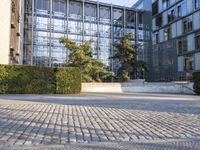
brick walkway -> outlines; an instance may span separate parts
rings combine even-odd
[[[154,95],[148,96],[140,94],[136,96],[130,95],[89,95],[66,97],[44,96],[1,96],[0,105],[0,145],[5,146],[15,146],[52,145],[67,145],[72,144],[73,147],[77,149],[84,149],[94,148],[95,150],[99,147],[104,148],[106,146],[101,143],[115,143],[115,145],[110,144],[106,144],[108,150],[111,146],[114,150],[116,146],[119,150],[119,143],[129,142],[129,144],[121,145],[125,150],[127,145],[128,150],[131,146],[140,148],[148,146],[148,149],[155,149],[161,145],[165,148],[181,149],[177,146],[182,146],[181,150],[186,149],[200,149],[200,102],[199,98],[183,96],[178,97],[169,96],[164,100],[162,100],[164,96]],[[179,140],[183,140],[183,142],[175,142]]]

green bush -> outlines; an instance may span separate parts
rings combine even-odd
[[[200,95],[200,72],[194,72],[193,75],[194,86],[194,90],[197,95]]]
[[[78,68],[67,68],[45,67],[24,66],[16,65],[0,65],[0,93],[17,94],[66,94],[79,93],[81,90],[81,70]]]
[[[77,69],[73,68],[67,68],[69,69],[61,68],[56,68],[56,85],[57,89],[56,90],[58,94],[61,94],[66,92],[70,94],[73,93],[80,93],[81,89],[81,84],[80,84],[82,80],[81,75],[82,77],[81,72],[81,70],[76,68]]]
[[[6,66],[0,66],[0,94],[4,94],[7,90],[8,89],[7,84],[7,79],[6,79],[8,74],[7,73],[5,67]]]

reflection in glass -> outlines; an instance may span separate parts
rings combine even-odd
[[[69,35],[70,33],[81,34],[82,34],[82,29],[83,25],[82,27],[82,22],[76,21],[69,21],[68,24],[68,31]]]
[[[184,1],[181,8],[182,8],[182,16],[185,16],[187,13],[187,5],[185,1]]]
[[[97,14],[97,10],[95,5],[91,4],[85,4],[85,20],[88,21],[96,21]]]
[[[81,19],[82,17],[82,4],[80,2],[70,1],[70,18],[77,19]]]
[[[128,10],[126,12],[126,26],[127,28],[131,28],[135,27],[135,12]]]
[[[65,30],[65,21],[62,19],[53,19],[53,23],[52,21],[54,31],[60,31],[64,32]]]
[[[37,9],[45,10],[49,10],[50,8],[50,0],[36,0],[35,3]]]
[[[111,15],[110,12],[110,8],[106,7],[102,7],[101,5],[100,10],[100,22],[106,23],[110,23],[111,16],[110,18]]]
[[[65,0],[53,0],[53,10],[54,12],[58,12],[65,13],[66,11],[65,7],[66,9],[66,4]]]
[[[119,9],[114,9],[113,12],[113,19],[114,25],[123,25],[123,10]]]

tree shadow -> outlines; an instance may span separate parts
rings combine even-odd
[[[156,94],[154,95],[144,95],[142,98],[141,94],[125,95],[115,95],[103,94],[93,95],[81,94],[79,95],[25,95],[1,95],[0,98],[3,100],[10,100],[16,102],[26,102],[43,103],[47,104],[70,105],[74,105],[87,106],[91,105],[96,107],[111,108],[120,109],[139,110],[143,111],[162,112],[173,113],[192,114],[199,115],[200,113],[200,101],[199,97],[192,96],[175,95],[171,95],[165,96],[167,95],[160,96]]]
[[[3,139],[7,141],[17,145],[24,144],[28,142],[47,145],[63,144],[61,140],[62,139],[67,143],[71,143],[74,139],[77,143],[88,142],[123,142],[139,140],[143,139],[147,140],[162,139],[178,139],[183,138],[175,134],[178,132],[183,135],[190,128],[182,128],[182,132],[178,129],[174,129],[174,131],[169,131],[167,132],[175,136],[173,137],[168,137],[162,130],[159,134],[156,134],[157,130],[153,127],[159,120],[156,123],[155,120],[142,120],[142,118],[133,118],[128,116],[126,117],[119,118],[113,114],[111,116],[108,114],[105,116],[103,116],[97,112],[92,112],[89,116],[87,111],[85,114],[79,114],[67,111],[66,113],[63,109],[58,111],[54,109],[50,110],[46,108],[42,109],[42,107],[38,108],[41,110],[31,106],[35,104],[32,104],[23,106],[19,104],[19,109],[13,109],[14,105],[9,106],[4,108],[0,107],[0,140]],[[154,125],[150,129],[155,132],[151,132],[145,131],[148,129],[143,127],[144,124]],[[98,106],[94,105],[84,105],[84,107],[89,107],[92,109],[98,109]],[[191,137],[200,137],[200,133],[196,133],[190,132]],[[81,117],[86,119],[86,121],[82,123],[76,123]],[[116,127],[112,124],[120,122],[121,126]],[[99,111],[99,113],[101,109],[113,109],[109,107],[107,108],[101,106]],[[189,127],[192,128],[199,128],[198,124]],[[131,128],[130,130],[125,130],[122,126]],[[172,122],[166,123],[166,126],[170,126]],[[136,122],[139,127],[134,128]],[[177,123],[181,125],[181,122],[174,122],[175,125]],[[167,128],[163,126],[159,126],[162,128]],[[87,122],[91,122],[88,126]],[[44,105],[49,106],[49,103]],[[108,123],[106,120],[113,123]],[[110,139],[114,136],[113,140]],[[88,111],[88,108],[84,110]],[[85,134],[86,131],[89,134]],[[60,117],[58,120],[58,115]],[[99,125],[94,125],[96,123]],[[19,143],[18,141],[23,141]],[[102,125],[100,128],[100,124]],[[127,139],[124,137],[128,137]],[[112,127],[108,126],[111,125]]]

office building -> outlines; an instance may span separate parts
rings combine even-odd
[[[67,63],[69,52],[63,45],[58,42],[61,37],[67,37],[78,43],[82,43],[83,41],[93,39],[94,42],[92,46],[94,47],[93,57],[101,60],[109,67],[111,71],[115,71],[119,64],[110,59],[109,59],[116,51],[114,44],[119,41],[122,37],[128,33],[133,33],[132,42],[133,44],[140,44],[141,48],[138,51],[138,59],[143,60],[147,60],[145,55],[149,48],[150,43],[148,39],[151,37],[149,33],[149,24],[144,23],[144,10],[136,10],[131,7],[125,7],[91,1],[67,0],[24,0],[24,12],[22,17],[24,21],[23,41],[23,52],[22,63],[24,64],[48,66],[62,66]]]
[[[0,64],[15,64],[19,63],[20,47],[20,9],[21,5],[20,4],[20,0],[1,0],[0,7],[0,51]]]

